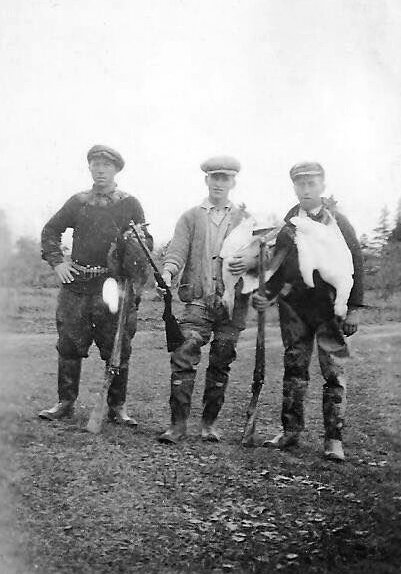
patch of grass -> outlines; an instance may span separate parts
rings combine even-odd
[[[385,298],[381,297],[379,291],[367,290],[365,296],[365,304],[372,308],[367,308],[362,311],[361,317],[362,323],[371,324],[377,323],[382,324],[386,322],[401,322],[401,292],[395,293]]]
[[[58,290],[57,288],[0,288],[0,317],[3,328],[11,332],[54,333],[56,329],[55,324],[55,314]],[[384,300],[377,291],[370,290],[366,292],[365,302],[369,307],[361,311],[361,324],[382,324],[388,322],[401,322],[401,293],[396,293]],[[161,316],[163,312],[163,304],[157,297],[154,290],[147,290],[143,294],[138,316],[138,331],[163,330],[164,326]],[[278,325],[278,309],[274,306],[267,310],[266,319],[268,325]],[[177,317],[181,316],[184,307],[175,294],[173,303],[174,311]],[[256,325],[257,314],[251,307],[248,316],[248,326]]]
[[[0,288],[0,318],[3,329],[13,332],[52,333],[56,331],[55,316],[57,302],[58,288],[35,288],[21,287],[19,288]],[[154,290],[150,290],[143,293],[138,315],[138,330],[164,330],[164,324],[162,320],[163,304],[158,298]],[[179,317],[184,307],[174,292],[173,306],[175,315]],[[273,308],[267,311],[267,323],[277,324],[277,310]],[[250,308],[249,315],[249,324],[254,324],[256,320],[256,312]]]

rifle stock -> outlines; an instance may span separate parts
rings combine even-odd
[[[114,376],[119,373],[121,358],[122,341],[127,317],[129,286],[129,280],[124,278],[121,297],[119,304],[119,311],[117,328],[114,340],[112,354],[108,365],[106,366],[104,379],[101,391],[97,394],[95,404],[91,412],[89,420],[85,429],[94,434],[98,434],[101,430],[108,406],[107,401],[108,391]]]
[[[142,248],[154,272],[155,279],[159,287],[164,291],[163,295],[164,303],[164,311],[162,317],[165,323],[165,327],[167,347],[168,352],[175,351],[185,340],[177,320],[172,311],[172,294],[170,289],[165,282],[150,253],[148,248],[140,236],[136,228],[135,224],[131,223],[130,226],[139,244]]]

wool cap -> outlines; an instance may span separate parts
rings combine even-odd
[[[87,159],[89,163],[94,157],[102,157],[106,158],[114,163],[119,171],[121,171],[125,164],[124,160],[120,153],[113,149],[107,146],[101,145],[95,145],[89,150],[87,154]]]
[[[315,175],[324,176],[325,173],[323,167],[319,163],[315,162],[305,162],[294,165],[291,169],[289,173],[293,182],[299,176],[311,175]]]
[[[236,175],[240,171],[241,167],[240,162],[234,158],[229,156],[217,156],[208,159],[202,163],[200,167],[204,172],[208,173],[225,173],[229,175]]]

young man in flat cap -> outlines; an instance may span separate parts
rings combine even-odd
[[[112,314],[102,299],[102,287],[105,280],[113,271],[107,266],[110,262],[109,249],[118,242],[129,228],[130,221],[140,224],[144,222],[144,211],[136,198],[118,189],[114,177],[125,165],[121,155],[113,149],[102,145],[94,145],[87,154],[89,168],[94,184],[90,190],[74,194],[45,225],[42,232],[42,256],[54,269],[61,284],[56,315],[58,335],[58,393],[59,401],[54,407],[39,412],[39,418],[50,420],[55,420],[71,416],[78,395],[82,358],[87,357],[90,345],[95,341],[106,364],[110,358],[117,326],[118,314]],[[140,289],[146,279],[143,261],[130,261],[130,257],[136,257],[133,252],[125,263],[126,269],[131,265],[140,269],[136,277],[132,277],[127,321],[123,336],[120,372],[114,376],[108,392],[109,419],[118,424],[137,425],[136,421],[127,415],[126,398],[131,341],[136,331],[137,308],[140,298]],[[62,233],[68,228],[74,229],[71,261],[65,260],[60,246]],[[145,232],[148,245],[152,250],[153,241],[150,235]]]
[[[266,285],[268,298],[255,294],[253,298],[253,305],[258,309],[266,308],[269,304],[268,300],[278,293],[285,284],[286,288],[278,298],[279,317],[284,350],[284,368],[282,418],[283,431],[265,445],[285,449],[298,443],[301,432],[304,428],[304,418],[303,403],[309,380],[309,370],[315,337],[317,342],[318,356],[322,374],[325,380],[323,388],[323,413],[325,434],[324,449],[326,458],[339,461],[344,459],[342,440],[346,401],[346,384],[343,371],[344,360],[349,355],[345,338],[355,333],[358,327],[358,308],[363,304],[363,263],[360,247],[354,231],[347,218],[336,210],[334,203],[321,197],[325,189],[325,175],[322,166],[317,163],[301,163],[292,167],[290,174],[299,203],[290,210],[285,218],[285,224],[278,235],[275,250],[288,249],[288,253],[279,270]],[[353,270],[353,284],[348,300],[346,317],[342,320],[335,315],[334,306],[337,290],[322,278],[318,271],[313,272],[314,288],[306,286],[300,268],[299,254],[296,243],[296,229],[291,220],[294,216],[307,217],[315,221],[326,224],[334,220],[340,231],[352,256]],[[330,262],[330,252],[326,259]]]
[[[182,272],[178,291],[180,299],[186,303],[181,326],[186,341],[171,355],[171,392],[170,397],[171,425],[159,438],[159,442],[174,443],[185,437],[187,421],[190,413],[191,401],[197,366],[201,357],[201,348],[208,343],[212,335],[203,400],[203,412],[201,424],[202,440],[215,442],[220,440],[220,435],[214,424],[224,401],[231,363],[236,359],[236,346],[240,332],[244,329],[248,305],[248,296],[236,293],[233,316],[231,320],[221,300],[224,288],[222,281],[220,252],[224,239],[239,223],[245,213],[229,200],[230,191],[234,188],[240,165],[236,159],[224,156],[212,158],[202,163],[201,168],[206,174],[205,179],[209,194],[202,203],[184,213],[177,222],[174,235],[167,252],[163,270],[163,277],[167,285]],[[238,257],[232,271],[239,274],[256,263]]]

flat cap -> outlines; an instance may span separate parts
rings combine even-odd
[[[319,163],[315,162],[304,162],[295,165],[292,167],[289,173],[292,180],[294,181],[298,176],[313,175],[318,175],[324,177],[325,173],[323,167]]]
[[[124,160],[120,153],[113,149],[107,146],[101,145],[95,145],[89,150],[87,154],[87,159],[89,163],[94,157],[104,157],[108,159],[114,163],[119,171],[121,171],[125,164]]]
[[[208,159],[202,163],[200,167],[204,172],[208,173],[225,173],[229,175],[236,175],[240,171],[241,167],[240,162],[234,158],[229,156],[217,156]]]

